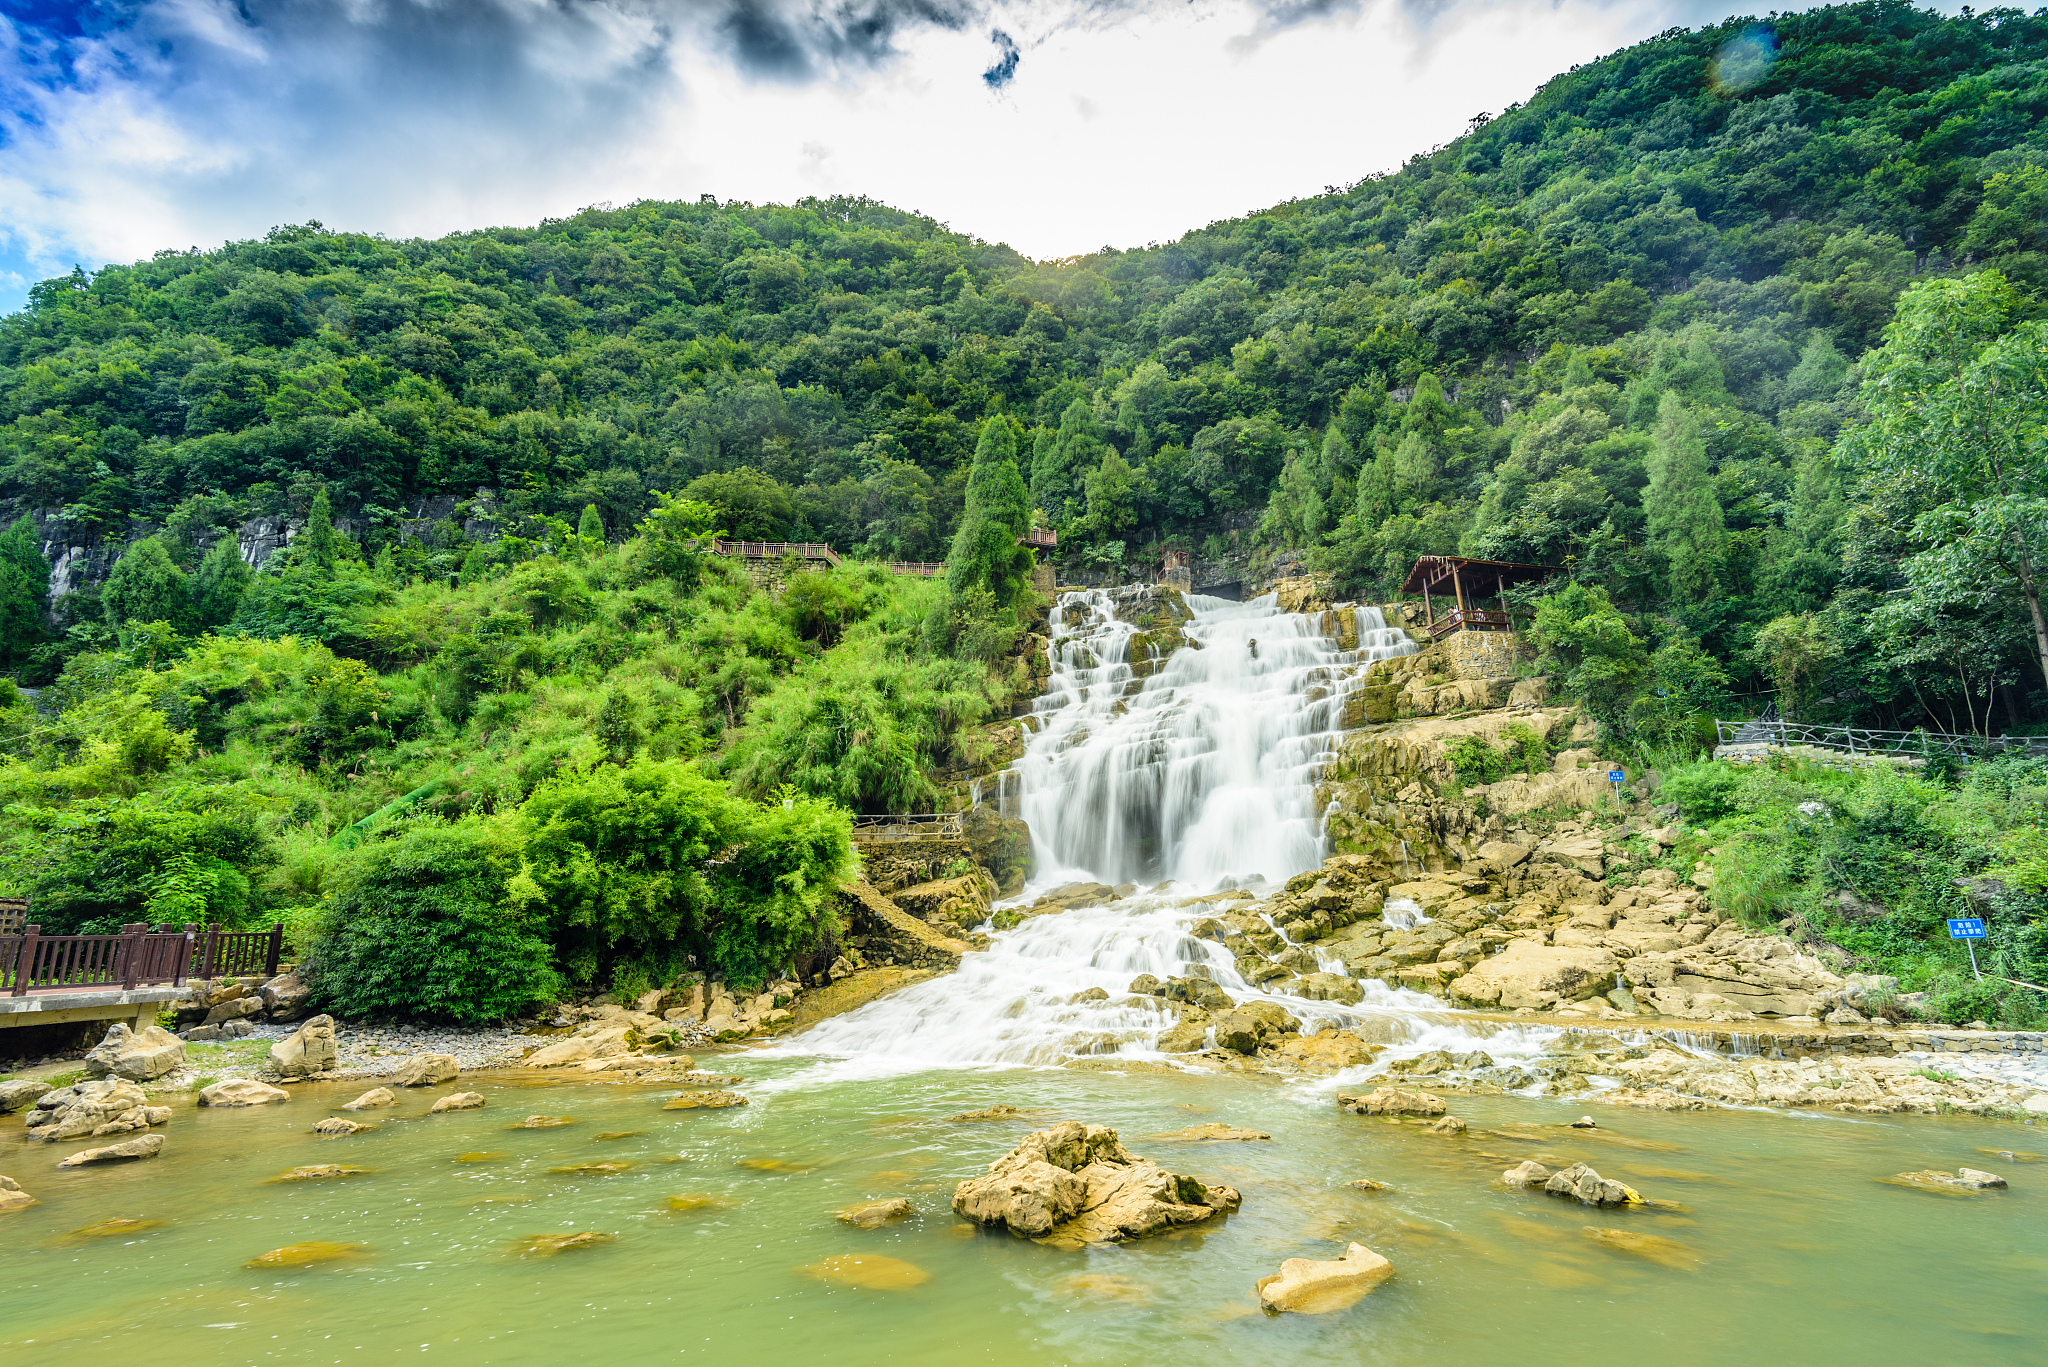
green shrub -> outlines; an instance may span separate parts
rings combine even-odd
[[[392,838],[370,841],[342,858],[329,878],[331,889],[302,970],[322,1006],[346,1017],[432,1017],[473,1025],[496,1021],[561,993],[549,944],[521,912],[508,906],[506,887],[517,866],[517,847],[502,823],[472,817],[458,822],[420,821],[402,827]]]
[[[1487,784],[1498,781],[1507,771],[1508,757],[1481,736],[1472,735],[1460,738],[1447,747],[1446,755],[1462,783]]]
[[[1684,819],[1692,824],[1707,824],[1737,811],[1737,797],[1743,786],[1743,774],[1733,765],[1715,761],[1704,761],[1677,769],[1663,779],[1657,795],[1669,802],[1676,802]]]

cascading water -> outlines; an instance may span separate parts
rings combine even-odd
[[[1478,1026],[1457,1018],[1434,998],[1364,979],[1356,1006],[1278,995],[1247,981],[1224,947],[1189,933],[1217,889],[1268,889],[1323,859],[1322,819],[1312,803],[1316,770],[1343,725],[1346,698],[1372,662],[1415,652],[1416,646],[1373,607],[1354,608],[1357,648],[1348,650],[1326,635],[1324,615],[1281,614],[1271,596],[1246,603],[1188,595],[1183,645],[1143,680],[1131,668],[1132,623],[1118,616],[1116,595],[1092,589],[1063,595],[1051,616],[1050,685],[1034,706],[1035,727],[1018,764],[978,786],[978,798],[1030,823],[1039,871],[1023,901],[1048,887],[1081,879],[1155,886],[1103,905],[1032,918],[964,959],[959,970],[820,1025],[786,1046],[790,1051],[844,1057],[857,1072],[997,1064],[1054,1064],[1079,1055],[1157,1057],[1156,1040],[1175,1020],[1165,1002],[1128,995],[1134,977],[1206,976],[1234,1000],[1272,1000],[1302,1021],[1303,1031],[1362,1025],[1397,1057],[1433,1048],[1472,1049],[1477,1037],[1502,1058],[1533,1053],[1556,1031]],[[1413,925],[1423,921],[1421,907],[1394,899],[1387,919]],[[1322,971],[1344,972],[1334,956],[1316,955]]]

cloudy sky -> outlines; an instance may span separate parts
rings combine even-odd
[[[299,220],[402,236],[534,221],[594,203],[702,195],[769,203],[811,194],[864,193],[1042,258],[1171,239],[1190,228],[1385,169],[1460,132],[1473,115],[1526,98],[1550,75],[1676,25],[1715,21],[1724,9],[1692,0],[576,0],[0,0],[0,311],[18,307],[36,278],[255,234]]]

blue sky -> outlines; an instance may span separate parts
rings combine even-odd
[[[1042,259],[1172,238],[1195,226],[1385,169],[1460,132],[1472,116],[1524,98],[1551,75],[1672,26],[1721,18],[1721,10],[1681,0],[541,0],[0,0],[0,312],[18,308],[37,278],[260,233],[301,220],[404,237],[536,220],[594,203],[713,194],[761,203],[831,193],[866,193]]]

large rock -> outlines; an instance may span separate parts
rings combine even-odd
[[[1300,1030],[1300,1022],[1274,1003],[1261,1001],[1247,1001],[1217,1017],[1214,1023],[1216,1041],[1219,1047],[1247,1055],[1255,1054],[1261,1047],[1278,1044],[1283,1034]]]
[[[1278,1273],[1260,1280],[1256,1285],[1263,1310],[1274,1313],[1286,1312],[1318,1314],[1349,1308],[1392,1275],[1393,1267],[1386,1258],[1353,1241],[1339,1260],[1321,1261],[1299,1258],[1284,1260]]]
[[[598,1059],[622,1056],[630,1052],[628,1036],[635,1032],[636,1027],[629,1025],[617,1025],[604,1022],[592,1027],[586,1027],[575,1035],[542,1047],[523,1059],[525,1066],[538,1068],[563,1067]]]
[[[1350,1030],[1322,1030],[1315,1034],[1282,1042],[1272,1060],[1309,1073],[1332,1073],[1370,1063],[1381,1047],[1368,1044]]]
[[[222,1002],[209,1010],[200,1024],[207,1026],[216,1026],[250,1017],[262,1015],[265,1009],[260,997],[244,995]]]
[[[1196,1223],[1237,1208],[1241,1199],[1232,1187],[1208,1186],[1193,1178],[1167,1172],[1152,1161],[1128,1153],[1112,1129],[1069,1122],[1027,1135],[1017,1148],[991,1164],[986,1175],[959,1183],[953,1198],[953,1209],[965,1218],[989,1225],[1003,1225],[1014,1233],[1076,1245],[1127,1240],[1175,1226]]]
[[[430,1109],[430,1114],[440,1114],[449,1112],[482,1108],[487,1104],[482,1094],[474,1092],[457,1092],[438,1098]]]
[[[1961,1166],[1955,1173],[1939,1170],[1925,1170],[1901,1174],[1880,1180],[1896,1185],[1947,1192],[2003,1189],[2008,1186],[2006,1179],[1998,1175]]]
[[[1360,1115],[1433,1117],[1443,1115],[1447,1107],[1442,1098],[1422,1091],[1384,1086],[1362,1095],[1338,1094],[1336,1099],[1340,1109]]]
[[[279,975],[261,986],[258,995],[273,1022],[288,1022],[301,1019],[309,1008],[312,993],[310,988],[295,971]]]
[[[1516,1166],[1503,1172],[1503,1180],[1506,1185],[1516,1188],[1542,1187],[1552,1175],[1550,1170],[1534,1160],[1525,1160]]]
[[[87,1137],[103,1137],[140,1132],[168,1120],[168,1108],[148,1106],[141,1088],[124,1079],[112,1078],[85,1082],[48,1092],[38,1099],[25,1121],[31,1135],[48,1143]]]
[[[308,1020],[290,1036],[272,1045],[269,1052],[273,1069],[283,1078],[303,1078],[318,1073],[333,1071],[339,1061],[334,1020],[328,1015],[317,1015]]]
[[[0,1213],[5,1213],[21,1209],[37,1204],[36,1200],[20,1187],[16,1180],[0,1174]]]
[[[5,1114],[33,1105],[39,1098],[55,1089],[48,1083],[30,1079],[0,1080],[0,1114]]]
[[[1544,1193],[1578,1201],[1589,1206],[1621,1206],[1642,1204],[1642,1197],[1631,1188],[1611,1179],[1605,1179],[1585,1163],[1576,1163],[1551,1175],[1542,1187]]]
[[[395,1106],[396,1102],[395,1096],[388,1088],[378,1087],[366,1092],[354,1100],[343,1105],[340,1109],[358,1111]]]
[[[401,1065],[391,1078],[394,1086],[411,1087],[438,1085],[456,1080],[460,1069],[453,1056],[440,1053],[423,1053],[414,1056]]]
[[[107,1163],[123,1162],[157,1157],[161,1153],[164,1141],[162,1136],[145,1134],[114,1144],[75,1153],[60,1161],[56,1166],[60,1168],[68,1168]]]
[[[287,1101],[290,1094],[284,1090],[249,1078],[238,1078],[221,1081],[203,1089],[198,1094],[197,1101],[200,1106],[229,1108],[265,1105]]]
[[[1511,942],[1500,954],[1480,961],[1467,973],[1449,983],[1451,998],[1476,1005],[1497,1005],[1504,1009],[1541,1008],[1590,997],[1614,984],[1617,962],[1613,954],[1601,948],[1544,946],[1526,939]]]
[[[152,1024],[137,1034],[126,1023],[116,1022],[110,1026],[100,1044],[87,1054],[84,1063],[85,1070],[94,1077],[114,1076],[137,1082],[150,1081],[182,1068],[185,1062],[185,1044],[168,1030]]]

